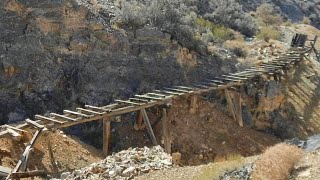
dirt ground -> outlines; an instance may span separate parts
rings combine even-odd
[[[40,139],[39,144],[39,148],[34,150],[29,157],[28,166],[27,168],[30,170],[43,170],[48,171],[50,175],[56,176],[62,172],[81,168],[90,164],[98,161],[104,158],[99,151],[94,148],[79,141],[77,138],[68,136],[59,131],[49,134]],[[25,148],[24,142],[22,141],[17,142],[9,138],[0,138],[0,165],[7,167],[14,168]],[[53,159],[50,158],[47,143],[49,137],[52,145]]]

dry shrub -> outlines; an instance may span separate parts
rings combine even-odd
[[[249,49],[246,45],[244,41],[245,40],[241,40],[239,39],[237,40],[233,40],[229,41],[231,40],[225,42],[224,45],[225,47],[229,49],[238,57],[246,58],[248,54],[249,50]]]
[[[259,39],[266,40],[264,41],[269,42],[270,39],[279,40],[281,37],[281,32],[275,28],[271,27],[272,26],[269,26],[265,27],[261,28],[261,29],[257,37]]]
[[[303,154],[303,150],[302,150],[295,146],[282,143],[274,146],[266,150],[266,152],[260,157],[262,158],[257,161],[256,160],[255,166],[251,175],[251,179],[254,180],[282,180],[287,179],[289,174],[293,168],[296,162],[300,160],[302,158]]]

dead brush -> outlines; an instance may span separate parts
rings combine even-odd
[[[266,150],[259,160],[257,160],[250,179],[255,180],[283,180],[288,178],[289,174],[293,168],[295,164],[296,163],[302,158],[303,154],[303,150],[302,150],[295,146],[282,143],[274,146]]]

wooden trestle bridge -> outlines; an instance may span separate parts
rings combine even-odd
[[[7,179],[28,176],[40,175],[44,173],[43,171],[32,171],[26,172],[27,163],[29,154],[36,144],[38,139],[45,131],[59,129],[94,121],[103,121],[103,150],[106,156],[108,152],[111,122],[114,117],[128,113],[140,111],[142,115],[147,130],[153,143],[158,144],[145,109],[156,106],[170,104],[173,99],[183,96],[191,99],[191,108],[195,107],[197,103],[197,96],[203,93],[219,90],[224,90],[228,104],[230,110],[234,119],[238,122],[240,126],[243,126],[241,104],[241,97],[238,96],[239,99],[231,99],[235,97],[230,95],[230,88],[239,87],[255,77],[262,75],[272,78],[279,78],[301,61],[308,58],[308,56],[312,51],[316,52],[314,46],[317,39],[311,40],[309,47],[303,46],[307,40],[305,36],[301,35],[296,35],[292,42],[291,48],[285,53],[273,60],[247,69],[241,72],[227,74],[190,86],[176,86],[159,90],[155,90],[149,93],[135,96],[126,100],[116,100],[111,104],[99,107],[90,105],[86,105],[72,110],[64,110],[62,114],[54,113],[50,113],[50,115],[35,115],[34,120],[28,119],[21,123],[16,125],[1,125],[0,137],[7,135],[15,137],[24,136],[30,139],[30,143],[26,148],[21,158],[13,170],[0,166],[0,174]],[[168,126],[169,126],[166,109],[164,107],[162,117],[164,144],[165,151],[171,154],[171,146]]]

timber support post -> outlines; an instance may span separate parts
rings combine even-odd
[[[110,138],[111,124],[110,118],[105,118],[107,119],[103,119],[103,153],[106,157],[108,155],[109,145]]]
[[[239,93],[232,93],[232,96],[231,93],[230,94],[229,90],[225,89],[225,94],[227,101],[230,112],[231,112],[234,119],[239,125],[241,127],[243,127],[242,110],[242,101],[241,92]]]
[[[164,147],[166,153],[171,154],[171,142],[170,129],[170,125],[167,113],[167,109],[165,108],[163,108],[162,115],[162,129],[163,133]]]
[[[197,104],[199,102],[197,101],[198,99],[197,95],[193,95],[191,96],[190,109],[190,113],[194,114],[194,112],[195,114],[198,106]]]
[[[148,117],[145,109],[142,109],[141,111],[144,121],[145,124],[149,135],[153,144],[156,145],[158,145],[157,141],[152,128]]]

